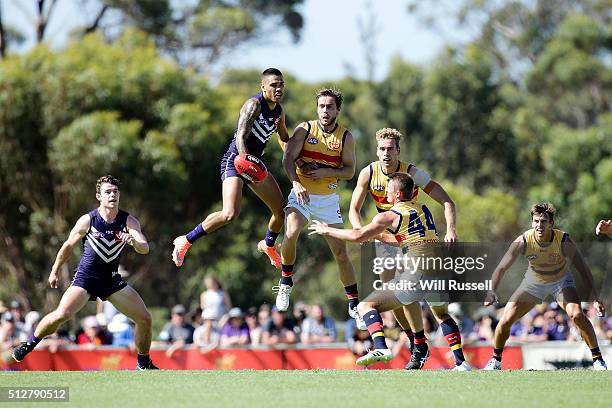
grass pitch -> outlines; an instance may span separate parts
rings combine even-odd
[[[368,408],[395,407],[483,407],[490,408],[513,407],[527,408],[562,407],[609,407],[612,400],[612,373],[586,370],[569,371],[530,371],[474,372],[378,370],[343,371],[325,370],[299,371],[170,371],[148,372],[121,371],[83,372],[0,372],[0,386],[35,387],[69,386],[70,403],[14,403],[0,402],[0,408],[11,406],[104,407],[248,407],[315,407]]]

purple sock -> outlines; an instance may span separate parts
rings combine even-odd
[[[31,334],[27,341],[28,344],[31,345],[36,346],[41,340],[42,339],[38,339],[34,334]]]

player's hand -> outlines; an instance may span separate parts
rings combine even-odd
[[[329,225],[316,220],[313,220],[311,224],[310,224],[308,228],[311,232],[310,231],[309,235],[317,234],[324,235],[326,234]]]
[[[56,272],[52,271],[50,274],[48,281],[51,288],[57,288],[58,286],[58,282],[59,280],[58,275]]]
[[[300,182],[294,180],[293,185],[293,190],[297,198],[299,204],[304,205],[310,204],[309,203],[309,195],[306,189]]]
[[[600,301],[596,300],[595,300],[593,304],[593,305],[597,311],[599,317],[604,317],[605,315],[605,306]]]
[[[299,158],[295,161],[295,165],[303,172],[306,172],[314,170],[318,168],[318,164],[316,162],[312,161],[313,162],[308,162],[301,158]]]
[[[323,168],[316,168],[316,169],[304,171],[304,174],[313,179],[314,180],[320,180],[324,178],[329,177],[328,170],[329,169]]]
[[[596,235],[604,234],[607,235],[612,238],[612,220],[600,220],[596,227]]]
[[[498,298],[495,292],[491,290],[489,292],[488,290],[486,297],[485,296],[484,306],[490,306],[498,302]]]
[[[444,242],[448,243],[452,243],[457,242],[457,235],[455,230],[448,230],[444,238]]]
[[[128,245],[132,245],[133,246],[135,239],[132,235],[126,232],[118,232],[116,235],[116,239],[120,241],[126,242]]]

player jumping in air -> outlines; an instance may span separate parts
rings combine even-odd
[[[186,252],[196,240],[233,221],[239,214],[241,205],[242,191],[245,181],[234,168],[234,158],[240,154],[247,153],[261,158],[267,143],[273,133],[277,132],[282,142],[287,142],[289,138],[285,122],[285,114],[280,104],[284,91],[285,84],[282,73],[277,68],[269,68],[262,72],[261,92],[247,100],[242,106],[234,136],[221,161],[220,175],[222,182],[222,210],[209,215],[190,232],[175,239],[172,255],[173,260],[178,268],[183,264]],[[281,260],[275,243],[284,222],[283,204],[284,200],[280,189],[273,175],[269,174],[264,181],[256,184],[248,183],[252,191],[265,203],[272,213],[265,238],[259,242],[257,248],[268,256],[272,265],[280,269]]]
[[[376,132],[377,150],[378,161],[372,162],[360,171],[356,187],[353,193],[350,206],[349,217],[353,228],[360,229],[362,225],[361,210],[368,192],[375,204],[379,213],[390,210],[393,205],[387,198],[388,175],[395,172],[408,173],[413,179],[415,186],[411,199],[415,202],[418,198],[419,188],[444,207],[447,230],[444,242],[455,242],[457,238],[455,227],[456,214],[454,203],[442,186],[430,177],[428,173],[409,163],[400,160],[400,142],[402,135],[398,130],[390,128],[383,128]],[[466,361],[463,353],[460,330],[457,324],[448,313],[448,302],[428,302],[433,314],[440,325],[446,340],[453,353],[455,360],[455,370],[470,371],[471,367]],[[395,258],[398,247],[376,240],[375,244],[377,257],[384,258]],[[414,347],[414,336],[401,308],[393,311],[400,325],[410,340],[411,351]]]
[[[594,295],[593,279],[590,270],[575,244],[566,232],[553,228],[555,209],[551,203],[539,203],[531,207],[532,229],[526,231],[513,242],[492,275],[493,290],[486,295],[485,307],[498,301],[495,291],[499,286],[504,274],[514,263],[521,254],[528,260],[528,268],[521,284],[511,297],[504,310],[503,316],[495,330],[493,355],[484,370],[501,370],[503,349],[510,333],[510,327],[536,305],[542,302],[548,295],[552,295],[576,326],[591,351],[594,370],[608,370],[602,356],[592,324],[583,312],[577,290],[569,269],[570,261],[584,279],[587,286]],[[600,316],[604,316],[604,306],[596,299],[594,304]]]
[[[60,268],[67,261],[76,245],[83,241],[83,253],[70,286],[63,295],[56,310],[48,314],[42,319],[29,339],[12,350],[12,357],[20,363],[36,346],[44,337],[56,332],[59,326],[70,319],[91,300],[98,298],[109,301],[122,313],[135,322],[135,343],[138,354],[137,359],[137,370],[157,369],[148,356],[151,342],[151,316],[139,294],[122,279],[118,272],[120,257],[126,245],[132,246],[137,253],[146,255],[149,251],[148,241],[143,234],[138,219],[119,208],[119,180],[109,175],[98,179],[96,185],[96,197],[99,202],[99,207],[80,217],[71,231],[68,238],[59,250],[48,280],[51,288],[57,288]]]
[[[288,198],[288,203],[286,207],[285,236],[282,249],[282,263],[281,278],[277,290],[276,306],[281,310],[287,310],[293,285],[294,264],[296,259],[296,246],[300,233],[310,220],[315,219],[342,228],[343,221],[339,205],[339,197],[336,192],[339,179],[351,179],[355,172],[355,147],[353,137],[349,130],[337,122],[343,99],[341,92],[334,89],[321,89],[316,96],[318,120],[301,123],[295,130],[285,148],[283,163],[293,187]],[[359,301],[354,269],[348,256],[346,243],[332,237],[325,237],[328,245],[338,264],[340,278],[348,300],[349,315],[356,319],[359,328],[365,331],[365,325],[359,316],[356,308]]]
[[[343,230],[315,221],[309,228],[312,234],[318,234],[346,241],[363,242],[380,237],[386,231],[390,232],[405,254],[416,257],[430,255],[429,243],[437,243],[438,239],[434,222],[427,207],[412,200],[414,184],[412,177],[405,173],[392,173],[387,176],[386,199],[392,205],[390,209],[375,216],[371,223],[358,229]],[[427,279],[428,271],[420,269],[415,271],[405,272],[392,280],[391,283],[415,283],[414,288],[390,290],[382,289],[376,290],[358,304],[358,312],[363,317],[376,348],[357,360],[357,364],[366,366],[379,361],[385,362],[392,359],[393,355],[386,345],[380,313],[385,311],[398,309],[405,305],[413,306],[405,309],[408,322],[414,331],[415,344],[410,363],[405,368],[410,369],[418,369],[422,368],[429,354],[425,336],[418,302],[425,299],[425,292],[419,289],[418,282],[422,279]],[[414,229],[413,225],[419,225],[423,228]]]

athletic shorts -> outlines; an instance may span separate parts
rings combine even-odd
[[[237,177],[243,180],[245,183],[249,184],[252,182],[239,174],[234,165],[234,161],[235,157],[239,154],[237,150],[231,148],[227,150],[222,158],[220,166],[220,178],[222,182],[229,177]]]
[[[92,276],[78,270],[75,274],[71,285],[83,288],[91,295],[90,300],[95,301],[97,297],[103,301],[107,300],[108,297],[124,288],[127,284],[118,273],[110,278],[103,278]]]
[[[300,212],[308,221],[315,220],[331,225],[336,224],[343,224],[343,219],[340,211],[339,202],[339,197],[337,194],[321,195],[309,194],[310,202],[307,204],[299,204],[295,193],[292,189],[289,195],[287,204],[285,210],[289,208],[294,208]]]
[[[516,292],[523,291],[542,301],[550,294],[556,300],[563,290],[568,287],[576,287],[574,280],[570,273],[567,273],[564,277],[556,281],[548,283],[543,283],[535,281],[530,275],[526,275]]]

